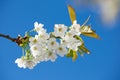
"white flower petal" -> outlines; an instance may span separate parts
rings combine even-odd
[[[67,30],[67,26],[66,26],[62,24],[55,24],[53,35],[57,36],[55,37],[59,37],[63,38],[64,37],[65,33]]]
[[[63,56],[67,54],[67,50],[65,45],[59,45],[59,47],[57,49],[57,54],[62,57],[65,57]]]
[[[58,45],[58,41],[57,43],[55,38],[50,38],[48,41],[47,45],[49,50],[56,50],[59,44]]]

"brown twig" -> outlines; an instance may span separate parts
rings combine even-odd
[[[16,42],[16,39],[18,38],[13,38],[8,35],[0,34],[0,37],[2,37],[12,41],[12,42]]]

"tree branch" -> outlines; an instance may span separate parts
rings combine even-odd
[[[12,42],[16,42],[16,38],[13,38],[8,35],[0,34],[0,37],[2,37],[12,41]]]

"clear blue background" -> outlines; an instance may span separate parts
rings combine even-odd
[[[91,50],[92,53],[89,55],[85,55],[84,57],[80,57],[79,55],[78,59],[74,62],[71,61],[73,60],[66,58],[67,57],[61,58],[59,57],[54,63],[50,62],[45,62],[38,64],[33,70],[17,68],[19,67],[13,62],[17,59],[15,58],[21,57],[22,53],[22,49],[15,44],[8,40],[3,38],[0,38],[0,80],[120,80],[120,41],[120,31],[119,33],[120,25],[120,16],[118,16],[118,19],[116,23],[112,29],[106,28],[106,26],[111,26],[109,25],[103,25],[102,21],[99,18],[99,16],[96,9],[92,10],[91,11],[88,7],[90,6],[84,7],[86,6],[79,8],[75,8],[78,22],[81,24],[85,21],[88,16],[91,15],[91,18],[88,24],[91,24],[93,29],[99,34],[102,39],[100,40],[82,36],[85,41],[86,47]],[[69,26],[71,25],[70,19],[68,14],[67,5],[72,3],[70,1],[66,0],[0,0],[0,33],[7,34],[8,34],[13,37],[17,37],[18,34],[24,35],[24,32],[33,28],[33,25],[35,21],[41,22],[41,23],[45,24],[45,28],[49,31],[53,31],[54,24],[57,23],[62,23]]]

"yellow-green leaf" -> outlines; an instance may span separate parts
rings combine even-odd
[[[74,23],[72,22],[76,20],[76,14],[74,8],[69,5],[68,6],[68,10],[71,22]]]
[[[81,30],[80,28],[81,34],[82,34],[86,36],[87,36],[99,39],[100,37],[95,33],[96,32],[92,30],[90,26],[82,26]]]
[[[68,57],[73,57],[73,50],[69,49],[67,54],[65,55]]]
[[[76,51],[73,51],[73,55],[72,60],[75,61],[77,59],[78,55]]]
[[[75,35],[77,36],[74,36],[74,37],[84,43],[83,39],[79,36]]]
[[[86,47],[85,49],[84,45],[80,45],[82,46],[79,46],[79,49],[85,53],[90,54],[90,52]]]
[[[83,32],[80,34],[84,34],[82,35],[87,36],[99,39],[101,38],[95,33],[93,32],[89,33]]]
[[[80,29],[81,32],[89,32],[89,33],[94,31],[91,29],[91,26],[82,26]]]

